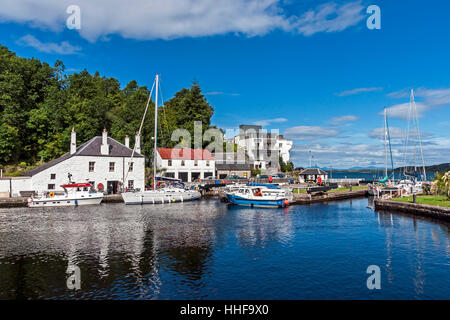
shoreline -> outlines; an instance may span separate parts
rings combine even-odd
[[[424,204],[404,202],[376,199],[374,203],[375,210],[386,211],[401,212],[423,217],[433,218],[439,220],[450,221],[450,207],[443,207]]]

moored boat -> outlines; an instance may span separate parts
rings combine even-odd
[[[242,187],[235,191],[226,193],[227,198],[230,203],[243,206],[258,207],[272,208],[276,208],[287,207],[289,203],[288,197],[285,190],[277,189],[271,189],[263,187],[253,187],[250,186],[246,187]]]
[[[122,193],[122,197],[126,205],[151,204],[159,204],[181,202],[196,200],[201,198],[201,192],[194,190],[188,190],[180,188],[172,188],[171,187],[158,189],[140,192],[126,192]]]
[[[28,199],[28,207],[48,207],[71,206],[75,206],[96,205],[100,204],[103,199],[103,193],[98,192],[94,190],[92,185],[88,183],[69,183],[71,184],[61,185],[64,190],[64,194],[56,194],[53,192],[47,192],[39,197],[32,197]]]

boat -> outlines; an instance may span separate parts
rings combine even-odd
[[[236,191],[226,192],[226,196],[229,202],[236,205],[254,207],[274,208],[278,208],[287,207],[289,203],[288,197],[285,190],[277,189],[270,189],[266,187],[256,186],[245,186],[240,188]]]
[[[69,183],[61,186],[64,190],[64,194],[55,194],[55,192],[47,192],[42,195],[38,197],[32,197],[28,199],[28,206],[33,208],[40,207],[50,207],[71,206],[75,206],[96,205],[100,204],[103,199],[103,193],[95,191],[92,185],[88,183]]]
[[[174,185],[167,187],[157,188],[157,181],[165,180],[161,177],[157,177],[156,162],[157,164],[157,151],[158,107],[159,76],[157,73],[150,93],[144,113],[138,133],[140,134],[149,105],[152,96],[153,88],[155,88],[155,122],[153,160],[153,183],[152,190],[146,190],[142,191],[138,190],[128,190],[122,193],[123,202],[127,205],[158,204],[162,204],[197,200],[201,198],[201,193],[196,190],[190,190],[186,189],[182,186],[177,187]],[[132,159],[134,155],[135,149],[133,151],[131,158]]]
[[[121,194],[126,205],[151,204],[159,204],[181,202],[196,200],[201,198],[201,192],[194,190],[188,190],[180,188],[172,187],[167,187],[158,189],[139,192],[125,192]]]

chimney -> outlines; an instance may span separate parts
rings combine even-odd
[[[136,132],[135,143],[135,150],[137,153],[141,153],[141,144],[140,137],[141,139],[139,132]]]
[[[106,128],[103,130],[102,137],[101,154],[104,155],[109,155],[109,146],[107,142],[107,139],[108,135],[106,129]]]
[[[129,147],[129,137],[127,134],[125,137],[125,145],[128,149]]]
[[[70,153],[72,155],[76,153],[76,133],[74,129],[74,126],[72,129],[71,136]]]

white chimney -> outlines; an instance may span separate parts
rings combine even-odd
[[[70,153],[71,155],[76,153],[76,133],[74,129],[74,126],[72,129],[71,136]]]
[[[135,143],[135,150],[137,153],[141,153],[141,144],[139,132],[136,132]]]
[[[109,155],[109,146],[107,142],[107,139],[108,135],[106,129],[106,128],[103,130],[102,137],[101,154],[104,155]]]
[[[129,137],[127,134],[125,137],[125,145],[128,149],[129,147]]]

